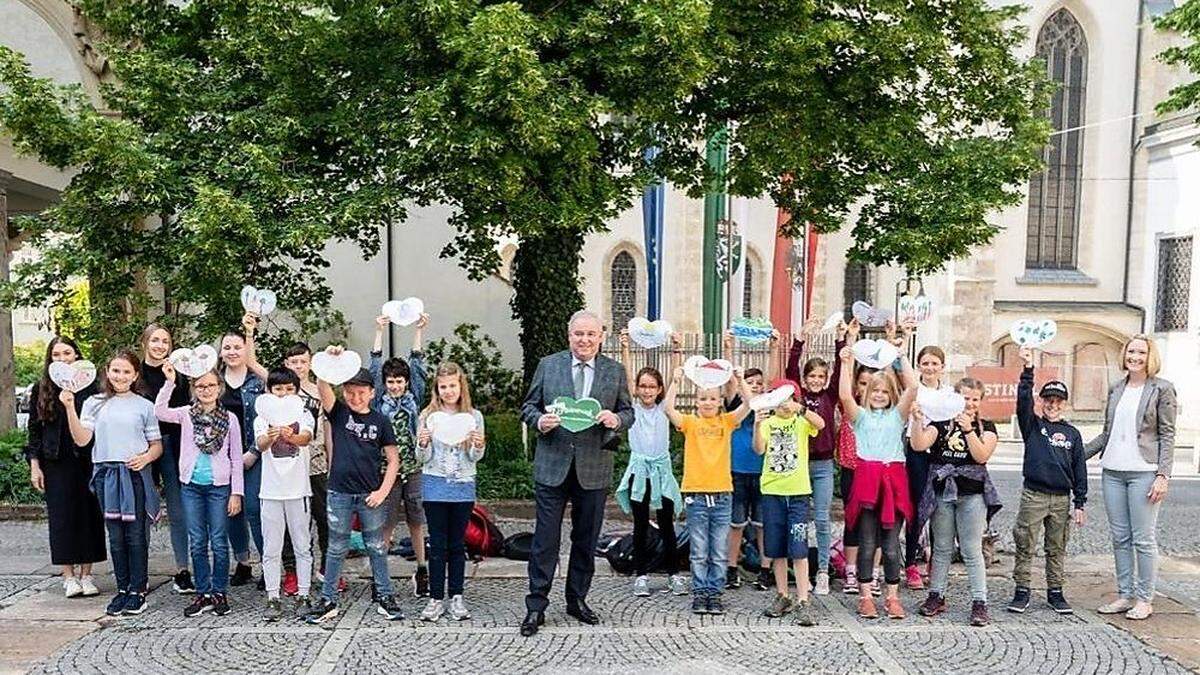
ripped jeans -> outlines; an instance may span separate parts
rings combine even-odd
[[[364,542],[369,556],[376,596],[392,595],[392,587],[388,572],[388,559],[383,533],[387,513],[386,504],[373,508],[366,506],[367,493],[349,494],[328,490],[327,515],[329,527],[329,544],[326,552],[325,573],[322,596],[326,601],[336,601],[338,581],[345,556],[350,546],[352,515],[358,514]]]

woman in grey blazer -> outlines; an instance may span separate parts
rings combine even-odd
[[[1103,432],[1087,445],[1087,457],[1101,454],[1103,494],[1112,538],[1119,598],[1097,609],[1102,614],[1124,613],[1126,619],[1141,620],[1151,616],[1157,562],[1156,525],[1160,506],[1167,493],[1173,458],[1177,399],[1173,384],[1156,376],[1161,367],[1161,356],[1155,343],[1149,336],[1138,334],[1129,340],[1122,350],[1122,368],[1127,374],[1109,388]]]

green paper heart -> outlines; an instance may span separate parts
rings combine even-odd
[[[562,427],[574,433],[578,433],[591,427],[597,423],[596,417],[603,410],[600,402],[595,399],[588,397],[577,400],[572,397],[562,396],[554,399],[554,405],[559,409],[560,423]]]

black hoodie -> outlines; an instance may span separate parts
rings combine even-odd
[[[1021,374],[1017,395],[1017,417],[1025,447],[1023,465],[1024,488],[1040,492],[1059,495],[1073,493],[1074,506],[1081,509],[1086,502],[1088,485],[1084,453],[1085,449],[1080,433],[1073,425],[1064,421],[1052,422],[1034,414],[1033,388],[1034,372],[1032,367],[1026,367]]]

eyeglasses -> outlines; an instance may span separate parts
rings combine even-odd
[[[208,384],[200,384],[194,385],[194,389],[199,390],[205,390],[214,389],[218,387],[219,385],[215,383]]]

